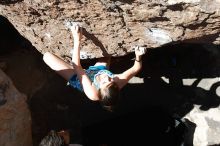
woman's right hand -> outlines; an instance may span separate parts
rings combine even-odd
[[[82,28],[77,24],[73,23],[70,29],[71,29],[72,34],[74,39],[74,43],[76,40],[76,42],[80,42],[80,41],[82,37]]]
[[[82,30],[80,26],[79,28],[79,25],[75,23],[73,23],[70,29],[71,29],[72,34],[74,39],[74,44],[72,54],[72,62],[76,64],[74,65],[76,65],[81,67],[80,60],[80,42],[82,35],[81,30]]]

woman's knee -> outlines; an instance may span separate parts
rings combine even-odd
[[[48,62],[48,60],[52,59],[50,58],[54,56],[52,53],[48,52],[46,52],[45,54],[44,52],[43,58],[44,62]]]

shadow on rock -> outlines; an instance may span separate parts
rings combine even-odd
[[[176,146],[181,144],[183,140],[183,134],[185,125],[178,124],[175,128],[175,120],[171,117],[169,115],[166,111],[158,107],[146,107],[148,108],[143,108],[123,115],[117,116],[114,118],[93,124],[89,126],[84,127],[83,130],[84,145],[98,144],[103,143],[108,144],[108,146],[115,145],[133,145],[135,142],[135,145],[150,145],[148,144],[155,145],[163,145]]]
[[[219,63],[219,59],[220,49],[216,45],[213,49],[206,45],[186,44],[180,44],[173,46],[167,46],[157,49],[151,50],[145,55],[143,66],[144,64],[143,71],[137,76],[144,78],[144,83],[140,84],[128,84],[122,92],[123,98],[121,103],[119,107],[121,112],[131,111],[138,109],[142,107],[149,107],[151,106],[162,107],[163,109],[168,111],[169,115],[175,119],[181,119],[193,109],[195,105],[200,105],[200,109],[205,111],[211,108],[215,108],[219,106],[220,102],[220,98],[216,93],[220,83],[217,79],[212,84],[209,90],[203,88],[197,85],[204,79],[209,79],[218,78],[220,75]],[[186,118],[184,123],[186,127],[185,133],[187,133],[183,143],[190,145],[193,145],[193,134],[195,130],[196,125],[193,123],[189,124],[189,120],[188,122]],[[183,83],[183,79],[194,79],[190,85],[186,85]],[[165,77],[168,81],[166,81],[161,77]],[[152,117],[147,117],[150,119]]]

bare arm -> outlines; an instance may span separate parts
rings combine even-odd
[[[146,50],[144,47],[145,50],[140,50],[138,47],[135,51],[135,56],[136,54],[134,65],[130,68],[122,73],[117,75],[118,79],[119,77],[118,84],[118,85],[120,89],[124,87],[132,77],[139,73],[142,67],[142,55],[145,54]]]
[[[82,36],[81,32],[81,28],[77,25],[73,25],[71,28],[71,30],[74,40],[74,44],[72,57],[72,61],[75,65],[80,66],[81,66],[80,59],[80,41]]]
[[[89,78],[86,74],[83,68],[82,70],[82,67],[74,64],[73,64],[74,69],[75,68],[77,76],[81,84],[86,95],[89,99],[94,101],[99,100],[98,92],[94,86],[92,86],[92,83]]]
[[[73,34],[74,40],[74,45],[72,57],[73,66],[77,75],[78,78],[82,86],[85,93],[89,99],[94,100],[98,100],[98,93],[94,86],[92,86],[92,83],[82,67],[80,61],[80,46],[81,34],[80,27],[77,25],[76,25],[72,27],[71,30]]]
[[[80,48],[79,45],[80,47],[80,42],[79,41],[75,41],[75,38],[74,40],[74,45],[72,57],[72,62],[79,66],[81,66],[80,59]]]

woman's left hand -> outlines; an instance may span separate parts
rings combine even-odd
[[[146,47],[142,47],[136,46],[135,48],[135,52],[136,56],[140,56],[144,55],[147,51]]]

